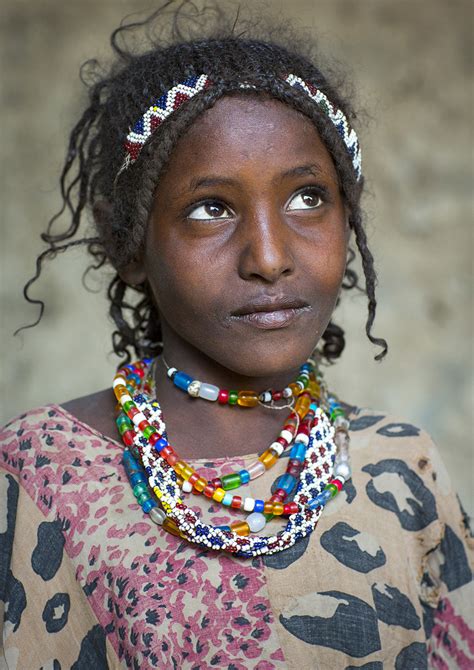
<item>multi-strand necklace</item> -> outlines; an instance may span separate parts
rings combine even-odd
[[[167,365],[169,377],[177,387],[194,397],[242,407],[251,407],[261,404],[279,408],[278,401],[283,400],[290,411],[276,440],[249,466],[234,473],[208,480],[182,459],[169,443],[165,424],[159,402],[153,398],[152,360],[145,359],[119,369],[112,386],[121,407],[117,425],[125,445],[124,464],[137,501],[154,522],[174,534],[207,548],[228,551],[244,558],[281,551],[312,532],[326,503],[339,492],[350,475],[348,422],[337,399],[327,393],[327,388],[312,359],[301,367],[296,381],[279,391],[268,390],[258,394],[252,391],[229,391],[197,380]],[[219,526],[205,524],[197,514],[183,502],[182,497],[186,493],[200,494],[219,504],[247,514],[246,519]],[[275,492],[266,500],[236,495],[229,491],[242,487],[263,474],[289,449],[289,457],[286,472],[277,478],[272,488]],[[288,517],[286,526],[273,536],[257,536],[274,517]]]

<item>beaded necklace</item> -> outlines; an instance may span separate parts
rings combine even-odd
[[[243,557],[249,557],[281,551],[312,532],[325,504],[340,491],[350,476],[348,422],[336,398],[327,396],[324,382],[320,376],[316,385],[311,362],[307,364],[308,377],[320,391],[320,407],[311,392],[302,390],[296,401],[292,423],[286,423],[278,439],[247,469],[209,482],[178,456],[168,442],[166,428],[158,401],[150,398],[151,385],[147,377],[152,361],[146,359],[120,369],[114,379],[114,392],[123,410],[116,421],[126,448],[124,455],[124,465],[138,503],[153,521],[172,533],[206,548],[225,550]],[[203,494],[215,502],[249,513],[246,521],[237,521],[228,526],[214,526],[203,523],[195,512],[184,504],[180,496],[191,491]],[[275,493],[266,501],[232,495],[228,490],[244,485],[267,470],[294,441],[286,471],[274,483]],[[287,526],[275,535],[265,537],[249,535],[258,532],[275,516],[288,516]],[[294,494],[293,500],[285,503]]]

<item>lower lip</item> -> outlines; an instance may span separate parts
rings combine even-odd
[[[278,310],[270,312],[257,312],[231,317],[234,319],[261,329],[279,329],[287,327],[291,325],[302,315],[308,312],[311,308],[307,307],[301,307],[303,308],[298,308]]]

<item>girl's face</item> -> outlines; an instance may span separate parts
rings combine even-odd
[[[239,375],[254,377],[274,375],[294,369],[309,356],[329,322],[339,291],[345,268],[349,230],[347,213],[339,188],[335,165],[312,123],[304,116],[283,103],[271,99],[241,96],[223,98],[194,123],[175,147],[169,164],[159,182],[150,219],[142,268],[153,290],[162,321],[164,350],[169,361],[178,365],[186,358],[205,354],[212,360]]]

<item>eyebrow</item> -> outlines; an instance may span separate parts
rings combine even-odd
[[[275,181],[281,181],[288,177],[307,176],[320,176],[324,174],[324,171],[318,163],[312,163],[306,165],[298,166],[289,169],[279,175],[275,179]],[[200,178],[193,178],[190,183],[190,190],[195,191],[200,188],[203,188],[217,186],[231,186],[236,183],[234,179],[217,176],[208,176]]]

